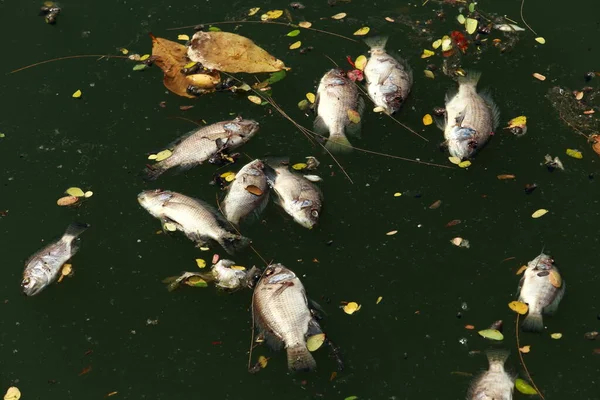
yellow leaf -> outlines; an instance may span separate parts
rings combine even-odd
[[[566,152],[567,155],[574,158],[578,159],[582,159],[583,157],[582,153],[578,150],[574,149],[567,149]]]
[[[149,54],[145,54],[140,57],[140,61],[144,61],[148,59],[150,56]]]
[[[206,266],[206,261],[202,259],[199,258],[195,260],[198,267],[201,268],[205,268]]]
[[[528,306],[524,303],[519,301],[513,301],[508,304],[508,305],[510,309],[518,313],[519,314],[523,315],[527,314],[528,310]]]
[[[426,49],[424,49],[422,54],[421,57],[422,58],[427,58],[433,56],[435,53],[433,51]]]
[[[181,34],[179,35],[178,36],[178,40],[186,41],[190,40],[189,36],[185,34]]]
[[[228,182],[230,182],[234,180],[235,178],[235,173],[230,171],[226,172],[225,172],[221,174],[220,173],[220,177],[224,179]]]
[[[367,35],[370,30],[370,28],[368,27],[363,27],[353,33],[353,35],[360,36]]]
[[[478,22],[478,20],[471,18],[467,18],[465,22],[465,26],[467,31],[467,33],[472,34],[477,30]]]
[[[262,101],[260,97],[254,95],[250,95],[249,97],[248,95],[248,100],[249,100],[253,103],[259,105],[263,102]]]
[[[311,352],[313,352],[319,349],[323,344],[325,340],[326,336],[324,333],[320,333],[311,336],[307,339],[306,343],[307,349]]]
[[[464,24],[465,24],[466,18],[465,19],[464,15],[460,14],[457,16],[457,20],[461,25]]]
[[[457,157],[453,156],[449,157],[448,156],[448,160],[452,163],[456,165],[460,164],[461,163],[461,159]]]
[[[398,197],[402,196],[402,193],[398,192],[396,192],[395,194],[394,192],[394,197]]]
[[[129,50],[125,48],[121,48],[117,49],[124,55],[127,55],[129,52]]]
[[[168,222],[163,225],[164,229],[170,232],[175,232],[177,229],[176,225],[173,223]]]
[[[373,109],[373,112],[378,113],[384,112],[386,110],[383,107],[379,106],[378,106]]]
[[[563,333],[553,333],[549,336],[553,339],[557,339],[555,340],[561,339],[563,335],[561,334]]]
[[[61,270],[61,274],[64,276],[68,276],[72,271],[72,264],[64,264]]]
[[[472,163],[468,160],[464,161],[463,161],[458,164],[459,167],[462,168],[466,168],[470,166],[471,166]]]
[[[84,193],[84,197],[87,198],[89,198],[93,196],[94,193],[91,191],[87,191]]]
[[[265,21],[268,20],[276,19],[282,16],[283,15],[283,11],[281,10],[271,10],[261,16],[261,20]]]
[[[488,339],[501,341],[504,337],[502,333],[497,330],[493,329],[488,329],[480,331],[479,330],[478,334],[483,337]]]
[[[395,20],[389,17],[385,17],[385,20],[389,22],[395,22]]]
[[[289,46],[289,49],[295,49],[299,48],[302,44],[302,42],[301,41],[297,41],[293,43]]]
[[[341,12],[343,13],[339,13],[332,16],[331,18],[337,20],[343,19],[348,14]]]
[[[545,44],[546,43],[545,38],[541,37],[537,37],[536,36],[535,41],[541,44]]]
[[[363,55],[361,55],[357,57],[354,63],[356,68],[357,69],[362,71],[366,65],[367,61],[367,58]]]
[[[452,45],[452,39],[448,36],[446,35],[442,37],[441,50],[444,52],[451,50],[453,46]]]
[[[230,269],[242,271],[246,270],[246,268],[242,266],[234,265],[230,267]]]
[[[148,160],[156,160],[157,156],[156,154],[151,154],[148,156]]]
[[[360,115],[357,111],[350,109],[346,111],[348,112],[347,113],[348,117],[351,122],[356,124],[360,123],[361,119]]]
[[[155,161],[158,162],[159,162],[168,158],[172,155],[172,151],[167,149],[156,154],[156,157]]]
[[[562,286],[562,278],[558,271],[554,270],[551,270],[548,276],[548,278],[550,282],[554,287],[559,288]]]
[[[526,116],[518,116],[518,117],[511,119],[508,124],[508,128],[514,128],[516,127],[523,128],[526,126],[527,120]]]
[[[250,9],[247,15],[250,16],[252,16],[256,14],[260,9],[260,7],[254,7]]]
[[[262,369],[266,368],[267,364],[268,364],[267,359],[263,356],[259,356],[258,361],[258,362]]]
[[[381,296],[379,296],[376,301],[376,304],[378,304],[382,301],[383,297]]]
[[[548,213],[548,210],[546,209],[539,209],[532,214],[532,218],[539,218]]]
[[[385,234],[388,236],[392,236],[396,234],[397,234],[398,231],[396,230],[392,230],[394,231],[390,231]]]
[[[16,387],[9,387],[5,395],[4,396],[4,400],[18,400],[21,398],[21,394],[20,390]]]
[[[427,126],[432,124],[433,123],[433,119],[431,115],[429,114],[427,114],[423,116],[422,120],[424,125]]]
[[[70,187],[64,192],[67,194],[71,196],[80,197],[84,197],[85,194],[84,193],[81,188],[75,187]]]
[[[314,94],[309,92],[309,93],[306,94],[306,97],[311,104],[315,104],[314,103],[316,99],[315,95]]]
[[[545,81],[546,79],[547,78],[543,75],[538,73],[533,73],[533,77],[541,81]]]
[[[432,71],[428,70],[424,70],[424,73],[427,78],[434,79],[435,77],[434,73]]]
[[[312,25],[312,23],[307,21],[302,21],[298,23],[298,26],[304,28],[310,28]]]
[[[82,95],[82,91],[80,90],[78,90],[76,91],[72,94],[73,99],[74,98],[80,98]]]
[[[208,251],[211,249],[208,247],[200,247],[199,249],[202,251]]]
[[[291,166],[295,170],[302,170],[308,167],[306,163],[298,163]]]
[[[348,314],[350,314],[350,315],[359,310],[360,310],[361,306],[358,303],[354,302],[349,302],[343,307],[343,311]]]
[[[433,50],[434,49],[438,49],[441,45],[442,43],[442,39],[437,39],[439,40],[434,41],[432,45]]]
[[[527,265],[524,265],[520,267],[518,271],[517,269],[516,275],[520,275],[527,269]]]
[[[522,353],[526,354],[530,352],[530,347],[531,347],[530,345],[526,345],[526,346],[521,347],[520,346],[519,351]]]

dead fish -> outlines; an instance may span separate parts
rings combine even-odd
[[[222,259],[212,266],[210,272],[184,272],[179,276],[168,278],[163,282],[168,283],[167,290],[172,291],[181,285],[185,281],[192,277],[198,277],[206,282],[213,283],[219,288],[231,291],[237,290],[246,287],[252,288],[256,275],[260,276],[260,270],[254,267],[249,270],[241,270],[230,268],[236,264],[233,261]]]
[[[504,368],[504,364],[509,355],[508,351],[500,350],[488,350],[486,354],[489,364],[488,370],[473,380],[468,392],[468,400],[512,400],[514,385],[514,377],[508,374]]]
[[[493,26],[495,29],[506,32],[512,32],[525,31],[525,29],[518,26],[519,25],[511,24],[497,24]]]
[[[58,278],[61,268],[79,249],[76,239],[90,226],[86,224],[76,223],[72,223],[60,239],[38,251],[26,261],[21,286],[25,295],[32,296],[37,294]]]
[[[364,68],[364,73],[366,80],[368,93],[375,105],[384,109],[387,114],[395,114],[406,100],[410,92],[413,82],[413,77],[412,70],[405,60],[398,58],[392,56],[386,52],[385,47],[388,37],[374,37],[365,39],[365,43],[370,47],[370,57]]]
[[[176,192],[157,190],[149,190],[138,194],[138,202],[152,215],[161,220],[164,228],[171,224],[199,246],[205,246],[210,239],[218,242],[228,253],[232,254],[248,245],[251,240],[231,231],[228,222],[224,220],[214,208],[199,200]]]
[[[364,109],[364,100],[360,97],[356,85],[349,79],[341,69],[332,69],[323,76],[318,86],[315,107],[317,114],[314,124],[315,131],[320,134],[324,134],[329,133],[329,137],[325,145],[328,150],[334,152],[348,152],[352,150],[352,146],[346,136],[346,133],[359,135],[361,127],[360,118]],[[359,118],[359,122],[351,122],[349,113]]]
[[[238,147],[250,140],[259,128],[259,123],[252,120],[246,120],[239,117],[230,121],[224,121],[200,128],[190,132],[166,147],[173,152],[169,157],[154,164],[146,168],[145,175],[147,180],[155,180],[166,171],[177,166],[181,170],[186,170],[202,163],[227,151]]]
[[[269,196],[269,188],[264,170],[264,165],[262,161],[257,159],[247,164],[236,174],[235,179],[229,186],[225,197],[221,205],[224,216],[232,223],[239,226],[241,220],[245,219],[250,215],[258,216],[266,206]]]
[[[316,362],[306,346],[306,337],[321,333],[321,328],[311,313],[303,285],[294,273],[281,264],[273,264],[266,269],[255,289],[253,299],[253,316],[261,334],[272,348],[278,350],[284,345],[287,351],[288,368],[293,371],[309,371],[316,368]]]
[[[318,187],[300,174],[290,171],[286,165],[272,163],[267,170],[267,178],[269,184],[277,196],[276,203],[282,207],[295,221],[306,228],[311,229],[317,224],[322,206],[322,194]]]
[[[477,93],[476,87],[482,73],[470,70],[464,77],[458,77],[459,88],[457,94],[446,94],[446,112],[444,125],[439,127],[444,130],[445,143],[451,156],[457,157],[462,160],[470,158],[485,145],[493,131],[497,128],[499,121],[499,110],[487,92]]]
[[[566,286],[558,270],[554,265],[554,260],[548,255],[542,253],[529,263],[519,284],[519,301],[528,304],[529,311],[522,324],[522,330],[532,332],[541,332],[544,328],[542,314],[551,315],[555,313],[561,300],[564,295]]]

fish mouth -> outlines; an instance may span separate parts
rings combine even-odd
[[[29,296],[33,296],[39,293],[43,288],[43,286],[39,285],[35,281],[32,285],[30,282],[25,283],[25,279],[21,285],[22,290],[25,295]]]

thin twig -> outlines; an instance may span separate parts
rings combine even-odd
[[[525,0],[522,0],[520,11],[520,14],[522,22],[526,25],[528,29],[536,35],[538,34],[529,26],[525,20],[523,15],[523,11]]]
[[[310,28],[302,27],[298,25],[290,23],[279,22],[271,21],[222,21],[218,22],[211,22],[199,24],[180,27],[172,28],[168,28],[169,31],[176,30],[192,28],[198,25],[208,25],[231,24],[254,23],[265,24],[280,25],[297,28],[305,29],[330,35],[338,37],[354,42],[358,42],[358,41],[348,37],[342,35],[327,31],[314,28]]]
[[[20,71],[34,67],[40,65],[52,62],[57,61],[68,59],[83,58],[95,57],[114,58],[128,58],[127,56],[107,55],[99,55],[85,55],[67,56],[53,59],[39,62],[11,71],[9,74],[15,73]]]
[[[536,385],[531,376],[524,361],[522,354],[520,350],[519,329],[519,319],[520,315],[521,314],[517,313],[516,324],[515,328],[516,330],[516,336],[517,352],[518,352],[521,363],[527,375],[529,380],[541,398],[542,400],[546,400],[545,399],[543,395]]]

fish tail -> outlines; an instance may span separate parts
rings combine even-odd
[[[325,145],[326,149],[333,153],[350,153],[353,149],[352,145],[344,134],[342,133],[333,134],[333,132],[328,139]]]
[[[364,41],[371,49],[372,50],[384,50],[389,37],[387,36],[373,36],[375,37],[371,37],[364,39]]]
[[[534,313],[530,312],[525,318],[521,326],[522,330],[526,332],[542,332],[544,328],[542,314],[539,312]]]
[[[504,365],[504,364],[507,359],[509,355],[509,351],[501,349],[493,349],[485,351],[486,356],[490,365],[499,364]]]
[[[228,253],[232,255],[249,245],[252,242],[249,238],[239,235],[232,233],[228,233],[219,239],[219,243]]]
[[[482,74],[480,71],[470,70],[465,70],[465,76],[460,76],[458,77],[458,81],[459,85],[472,86],[474,87],[478,85],[477,84]]]
[[[167,170],[167,168],[163,167],[162,164],[158,163],[152,166],[148,166],[143,170],[141,174],[144,180],[149,181],[153,181],[155,180]]]
[[[301,343],[300,344],[287,348],[288,368],[292,371],[303,371],[307,372],[316,369],[316,362],[314,358],[307,348],[305,344]]]
[[[62,238],[63,241],[70,242],[72,241],[80,235],[86,230],[90,227],[90,225],[85,223],[74,222],[69,225],[67,229]]]

